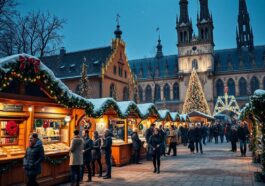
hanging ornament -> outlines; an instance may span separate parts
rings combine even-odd
[[[35,126],[37,127],[41,127],[43,124],[43,120],[41,119],[37,119],[35,122]]]
[[[49,121],[47,120],[45,120],[43,124],[43,128],[45,128],[45,129],[49,127]]]
[[[12,136],[16,136],[18,132],[18,126],[16,122],[14,121],[8,121],[6,127],[6,131],[8,135]]]

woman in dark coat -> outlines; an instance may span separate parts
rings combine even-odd
[[[132,141],[133,149],[133,159],[134,163],[139,164],[140,164],[139,162],[140,158],[140,154],[141,144],[142,144],[140,139],[139,138],[137,131],[137,129],[134,129],[134,130],[131,137]]]
[[[237,131],[235,127],[232,127],[232,131],[230,133],[230,138],[232,150],[230,151],[234,152],[237,152],[237,144],[238,138]]]
[[[92,176],[95,176],[95,163],[96,161],[99,167],[99,177],[102,177],[102,171],[101,154],[101,149],[100,151],[101,145],[101,138],[100,140],[99,135],[97,131],[94,131],[94,140],[92,154],[92,169],[93,171]]]
[[[153,135],[150,137],[149,141],[150,149],[152,153],[153,161],[154,171],[152,172],[159,174],[160,172],[160,161],[161,151],[162,139],[160,135],[159,134],[159,129],[155,128],[154,131]]]
[[[92,154],[93,142],[89,137],[89,132],[88,130],[84,130],[82,133],[84,142],[84,146],[83,159],[84,164],[81,167],[81,179],[79,180],[83,180],[84,170],[85,166],[87,168],[88,172],[88,178],[87,182],[91,182],[92,180],[92,173],[91,168]]]
[[[30,137],[30,145],[27,149],[25,155],[23,163],[24,168],[26,172],[27,178],[28,176],[28,181],[27,185],[30,186],[38,186],[38,184],[36,181],[36,179],[37,175],[41,174],[41,163],[44,158],[44,151],[42,143],[42,141],[38,139],[38,135],[37,133],[33,133]]]

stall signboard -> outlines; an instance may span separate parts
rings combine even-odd
[[[3,111],[8,112],[19,112],[23,111],[23,105],[18,105],[4,104],[3,107]]]

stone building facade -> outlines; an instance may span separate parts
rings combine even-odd
[[[181,112],[191,72],[193,68],[197,71],[199,77],[207,100],[211,110],[213,111],[217,97],[224,94],[224,87],[228,87],[229,91],[228,94],[235,96],[241,108],[247,102],[250,95],[257,89],[265,89],[265,46],[254,46],[253,37],[253,32],[250,23],[250,19],[245,0],[239,0],[238,26],[236,30],[236,38],[237,48],[219,50],[215,50],[213,30],[214,29],[213,16],[209,13],[208,0],[200,0],[200,12],[197,18],[197,22],[198,36],[194,35],[192,22],[189,17],[188,8],[188,0],[179,0],[180,10],[180,14],[176,22],[177,37],[178,43],[177,45],[178,55],[164,56],[163,54],[161,40],[158,40],[156,57],[133,60],[129,61],[132,70],[136,77],[139,97],[140,102],[148,102],[153,101],[157,106],[161,108],[166,104],[168,109]]]

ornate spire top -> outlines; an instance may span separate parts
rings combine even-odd
[[[120,30],[120,26],[119,22],[120,16],[121,15],[117,14],[116,19],[117,27],[116,25],[116,30],[114,32],[115,36],[117,39],[121,39],[122,31]]]
[[[186,24],[190,22],[189,18],[188,7],[188,0],[180,0],[179,4],[180,6],[180,11],[179,24],[183,24],[182,23]]]
[[[204,21],[202,20],[207,21],[211,19],[211,17],[209,11],[208,4],[208,0],[200,0],[200,14],[199,21]]]
[[[163,48],[161,43],[160,34],[160,30],[159,26],[156,30],[157,33],[158,31],[158,43],[156,47],[157,49],[156,58],[160,58],[163,57],[163,53],[162,48]]]
[[[238,36],[237,41],[237,45],[238,49],[241,49],[242,47],[246,47],[250,50],[252,50],[254,48],[254,44],[253,39],[254,38],[252,29],[250,25],[250,19],[249,14],[247,8],[246,1],[244,0],[239,0],[239,8],[238,23],[237,34]]]

